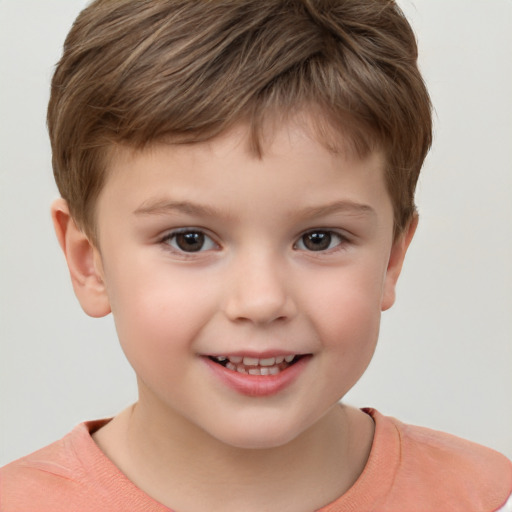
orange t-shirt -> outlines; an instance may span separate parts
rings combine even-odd
[[[375,434],[369,459],[363,472],[353,486],[334,502],[320,509],[321,512],[364,512],[368,511],[447,512],[494,512],[504,506],[512,491],[512,464],[506,457],[492,450],[447,434],[420,427],[406,425],[393,418],[383,416],[373,409],[365,409],[375,421]],[[131,482],[101,451],[90,435],[109,420],[82,423],[62,439],[32,454],[4,466],[0,471],[0,511],[5,512],[57,512],[61,511],[86,512],[171,512],[168,508],[158,503]]]

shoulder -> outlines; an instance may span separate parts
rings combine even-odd
[[[405,424],[393,418],[389,418],[399,436],[402,455],[401,463],[403,467],[410,464],[425,473],[435,469],[443,473],[452,473],[455,468],[461,479],[478,476],[478,480],[484,485],[488,482],[504,481],[508,486],[512,486],[512,464],[505,456],[491,449],[473,442],[442,432],[427,428]],[[421,468],[417,465],[421,461]]]
[[[44,448],[0,468],[0,509],[4,512],[27,510],[49,511],[56,512],[63,510],[69,510],[70,503],[80,503],[87,497],[89,504],[96,505],[90,498],[96,493],[91,493],[94,489],[94,483],[90,478],[84,464],[83,458],[88,456],[89,442],[94,444],[89,433],[89,428],[99,422],[91,422],[79,425],[71,432],[63,438]]]
[[[109,512],[130,510],[130,512],[170,512],[167,508],[155,501],[135,486],[105,455],[96,444],[91,435],[110,420],[99,420],[80,424],[62,439],[40,450],[0,468],[0,511],[5,512],[23,512],[35,510],[39,512],[90,512]]]
[[[382,416],[375,412],[372,414],[376,422],[389,423],[398,439],[399,450],[394,484],[389,497],[400,499],[407,509],[407,504],[403,502],[404,498],[410,500],[411,505],[419,500],[429,501],[432,510],[494,511],[503,506],[512,492],[512,463],[504,456],[496,451],[452,435],[426,428],[404,424],[398,420]]]

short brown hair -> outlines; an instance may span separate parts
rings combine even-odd
[[[240,122],[248,122],[255,151],[260,153],[261,123],[273,113],[285,116],[300,108],[320,111],[327,125],[343,132],[361,157],[377,146],[386,154],[386,184],[393,203],[396,235],[403,230],[415,213],[414,194],[418,175],[432,139],[431,107],[429,96],[417,66],[417,46],[411,27],[394,0],[97,0],[80,13],[66,39],[63,54],[53,77],[48,112],[48,124],[52,146],[54,174],[60,193],[68,202],[72,216],[80,227],[91,236],[94,232],[94,204],[105,180],[108,150],[117,143],[140,148],[163,139],[184,143],[203,141],[212,138]]]

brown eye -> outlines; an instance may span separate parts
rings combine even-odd
[[[212,249],[217,246],[211,238],[201,231],[188,230],[186,231],[181,231],[172,233],[164,239],[164,242],[169,245],[177,251],[190,253]]]
[[[176,245],[182,250],[188,252],[195,252],[201,250],[204,244],[204,234],[199,232],[187,232],[176,235]]]
[[[299,240],[295,246],[299,249],[309,251],[324,251],[330,249],[339,245],[342,241],[341,235],[331,231],[312,231],[303,235]]]

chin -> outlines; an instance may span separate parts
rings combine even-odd
[[[245,450],[268,450],[278,448],[287,444],[294,440],[296,436],[289,436],[285,435],[275,436],[263,435],[259,434],[252,435],[242,434],[237,437],[234,436],[225,440],[220,440],[235,448]]]
[[[300,436],[304,429],[300,429],[296,427],[288,426],[282,422],[276,422],[275,425],[270,422],[247,422],[251,424],[230,425],[231,428],[220,433],[211,433],[220,441],[225,444],[239,449],[256,450],[274,449],[290,443]]]

